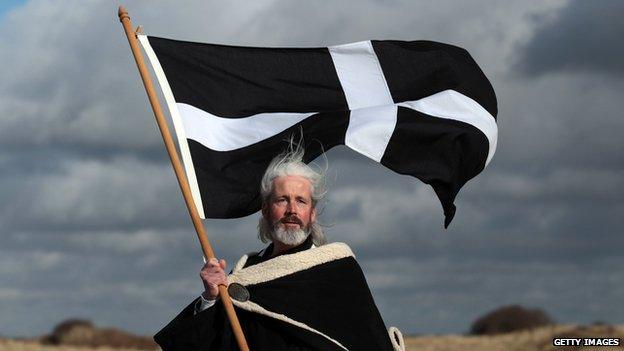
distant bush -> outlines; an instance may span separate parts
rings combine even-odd
[[[134,335],[114,328],[96,328],[90,321],[79,319],[69,319],[58,324],[53,330],[51,334],[42,339],[42,343],[57,345],[65,345],[95,347],[106,346],[116,348],[128,348],[148,350],[154,350],[158,348],[152,339],[147,337]]]
[[[87,341],[92,340],[95,333],[95,328],[91,322],[87,320],[77,319],[70,319],[57,324],[54,328],[51,334],[44,339],[45,342],[56,345],[86,345]]]
[[[471,326],[469,334],[474,335],[489,335],[507,333],[515,331],[534,328],[546,325],[553,324],[553,320],[543,311],[539,309],[527,309],[517,305],[504,306],[490,312],[474,321]]]

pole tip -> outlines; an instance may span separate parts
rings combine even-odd
[[[122,19],[125,17],[129,17],[126,8],[122,6],[119,6],[118,13],[119,18]]]

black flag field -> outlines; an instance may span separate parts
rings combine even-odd
[[[187,176],[198,211],[202,218],[237,218],[256,212],[261,206],[259,186],[262,175],[272,158],[283,150],[290,135],[302,133],[306,152],[304,161],[309,162],[336,145],[345,145],[398,173],[413,176],[432,186],[440,200],[445,213],[445,228],[455,215],[454,199],[462,186],[486,167],[495,152],[497,141],[497,101],[491,84],[467,51],[455,46],[429,41],[367,41],[321,48],[270,48],[240,47],[188,42],[139,35],[139,39],[153,67],[171,114]]]

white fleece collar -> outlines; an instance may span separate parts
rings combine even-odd
[[[296,272],[308,269],[315,266],[343,258],[350,257],[355,257],[350,248],[345,243],[333,243],[290,254],[285,254],[268,260],[249,267],[243,268],[249,256],[256,253],[251,253],[244,256],[238,261],[232,272],[228,277],[228,283],[237,283],[246,286],[277,279]]]

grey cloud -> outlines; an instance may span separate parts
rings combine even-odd
[[[537,76],[551,72],[564,71],[572,73],[582,71],[600,72],[608,74],[612,73],[619,74],[624,70],[624,47],[620,44],[622,35],[624,35],[624,24],[617,14],[621,14],[624,10],[624,3],[616,0],[606,1],[570,1],[554,20],[535,19],[541,26],[534,34],[532,39],[522,47],[518,56],[518,70],[532,76]]]
[[[122,51],[124,42],[110,30],[112,19],[95,15],[110,12],[110,6],[102,2],[93,2],[82,6],[60,5],[51,1],[32,1],[10,15],[3,23],[4,38],[0,46],[0,55],[9,58],[7,64],[12,68],[4,72],[0,88],[2,95],[0,111],[3,117],[0,121],[0,141],[5,146],[23,146],[96,145],[100,147],[120,147],[141,149],[154,147],[158,141],[155,134],[142,132],[153,122],[146,118],[149,114],[137,80],[127,80],[133,66],[118,66],[122,62],[131,63]],[[142,101],[142,104],[118,103],[123,101]],[[20,26],[19,23],[37,23],[37,26]]]
[[[621,260],[589,266],[566,263],[553,263],[546,265],[538,262],[519,265],[512,262],[499,261],[495,264],[487,262],[457,262],[452,259],[436,259],[423,264],[415,264],[410,261],[374,261],[365,263],[374,291],[378,293],[377,302],[383,310],[388,311],[391,316],[406,315],[405,319],[389,318],[388,325],[397,324],[404,325],[413,330],[429,329],[428,333],[444,332],[449,325],[457,332],[465,332],[472,321],[497,306],[519,303],[544,309],[558,321],[590,324],[597,320],[618,320],[623,310],[618,306],[597,302],[580,312],[576,301],[595,301],[595,296],[600,296],[607,300],[613,298],[621,291],[621,272],[612,270],[613,264],[622,264]],[[388,288],[383,281],[375,282],[376,275],[387,276],[388,266],[392,267],[392,274],[404,284],[393,288]],[[405,306],[419,306],[411,310]],[[569,284],[574,281],[574,288]]]
[[[592,75],[569,75],[557,74],[528,81],[511,78],[498,86],[499,102],[499,143],[497,152],[489,168],[472,182],[479,184],[492,172],[507,176],[517,174],[529,181],[532,177],[537,181],[529,186],[534,186],[545,177],[554,177],[555,172],[561,177],[558,183],[562,185],[569,180],[577,178],[582,174],[594,174],[600,178],[593,180],[587,175],[582,185],[580,180],[576,187],[567,196],[577,196],[590,190],[604,193],[613,192],[612,197],[621,193],[612,187],[622,171],[622,158],[618,156],[621,143],[619,133],[624,124],[619,106],[618,92],[622,87],[622,81],[614,77],[609,79]],[[552,185],[559,186],[556,179],[552,179]],[[614,178],[609,181],[605,177]]]
[[[479,180],[479,194],[473,193],[473,197],[486,197],[490,200],[495,199],[528,203],[542,203],[575,201],[579,202],[592,200],[607,204],[616,204],[624,200],[624,180],[621,169],[598,169],[594,168],[582,169],[567,167],[553,168],[549,173],[537,175],[525,173],[509,172],[500,171],[484,177]]]
[[[170,166],[166,164],[145,162],[132,157],[120,157],[108,161],[90,160],[65,160],[57,172],[31,175],[21,180],[14,180],[21,189],[17,197],[10,200],[6,198],[0,205],[0,215],[7,228],[48,230],[71,229],[134,227],[143,225],[166,226],[178,225],[185,220],[182,197],[177,187],[177,183]]]
[[[0,45],[0,54],[11,69],[4,71],[0,87],[0,143],[5,147],[84,147],[103,152],[153,152],[162,148],[149,105],[122,29],[116,17],[116,8],[109,2],[100,1],[65,3],[63,7],[52,1],[32,1],[8,15],[2,22],[3,39]],[[262,2],[247,7],[211,6],[198,2],[184,6],[172,6],[162,2],[152,2],[149,7],[137,2],[128,4],[143,20],[136,21],[154,29],[150,34],[158,34],[160,28],[167,28],[165,35],[208,40],[207,32],[217,37],[232,38],[235,27],[222,25],[233,15],[241,20],[252,15]],[[167,18],[186,18],[177,22],[178,26],[170,26],[162,22],[162,11],[168,11]],[[206,13],[220,13],[220,16],[211,16],[210,20],[216,31],[205,28]],[[188,11],[190,5],[196,6],[198,11]],[[23,26],[22,23],[37,23],[37,26]],[[229,31],[219,29],[220,24]]]
[[[466,47],[491,79],[499,97],[500,148],[487,170],[464,187],[457,200],[458,213],[449,230],[442,230],[442,210],[431,188],[410,177],[398,175],[342,146],[328,152],[330,193],[321,217],[331,240],[349,242],[362,265],[385,320],[409,332],[464,332],[470,321],[487,310],[506,303],[522,303],[545,308],[562,322],[591,322],[597,319],[621,323],[622,310],[614,307],[623,293],[621,248],[624,243],[618,229],[622,212],[621,111],[619,94],[623,83],[621,77],[568,72],[563,70],[529,80],[517,79],[510,70],[520,42],[527,42],[536,31],[534,16],[552,17],[555,25],[564,19],[556,16],[567,2],[500,2],[341,2],[324,6],[307,2],[266,1],[215,3],[202,1],[177,3],[128,1],[127,5],[135,25],[142,24],[147,34],[187,40],[257,46],[320,46],[373,38],[441,40]],[[0,51],[6,67],[0,85],[0,221],[3,236],[0,257],[0,333],[8,335],[34,335],[47,332],[54,323],[75,315],[149,335],[155,332],[202,289],[196,273],[201,265],[201,254],[133,62],[113,4],[101,1],[76,1],[61,8],[54,1],[34,0],[2,19]],[[242,253],[263,248],[254,234],[258,213],[238,220],[209,220],[205,223],[217,254],[232,264]],[[585,304],[593,296],[602,296],[601,301]]]
[[[4,282],[0,293],[0,308],[12,318],[0,320],[0,330],[13,335],[27,333],[34,335],[48,332],[53,324],[72,316],[92,319],[100,325],[110,325],[147,334],[153,333],[175,314],[180,305],[196,297],[202,290],[197,272],[203,263],[195,235],[189,224],[180,229],[143,229],[136,231],[79,231],[43,237],[37,232],[18,232],[4,238],[0,254],[0,281]],[[208,228],[217,253],[232,265],[241,252],[241,247],[250,248],[258,245],[254,236],[249,233],[249,222],[243,232],[218,230],[219,224],[210,222]],[[39,314],[36,322],[28,314],[17,313],[20,309],[37,309]]]
[[[528,18],[536,14],[551,13],[562,6],[563,1],[540,2],[508,1],[500,4],[485,0],[459,2],[453,1],[419,2],[407,1],[362,1],[355,4],[351,2],[339,2],[326,7],[312,3],[299,1],[295,2],[282,0],[265,9],[251,21],[241,34],[243,42],[252,45],[325,46],[371,39],[432,40],[446,42],[464,47],[471,53],[484,69],[486,73],[505,71],[509,64],[509,57],[514,55],[516,41],[526,39],[533,25]],[[257,36],[256,33],[271,33],[266,36]]]
[[[419,184],[414,179],[386,176],[395,185],[375,187],[370,184],[356,185],[344,183],[330,195],[325,219],[334,224],[329,231],[332,239],[349,242],[361,258],[377,257],[408,257],[415,262],[423,262],[441,256],[454,256],[456,260],[480,258],[492,262],[503,260],[522,262],[528,259],[544,262],[563,262],[571,259],[588,263],[598,257],[618,256],[618,246],[624,243],[618,232],[608,229],[617,226],[617,213],[624,209],[621,205],[622,196],[621,171],[581,171],[570,169],[557,169],[543,178],[528,174],[496,172],[481,176],[477,184],[468,184],[456,202],[458,209],[455,221],[447,232],[441,228],[441,209],[430,187]]]

